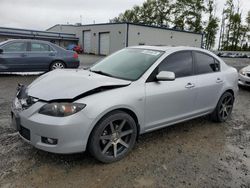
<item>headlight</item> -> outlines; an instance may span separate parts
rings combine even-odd
[[[242,69],[238,72],[242,75],[245,76],[246,74],[246,72]]]
[[[83,109],[86,105],[85,104],[73,103],[51,103],[43,106],[39,111],[40,114],[49,115],[47,116],[62,117],[69,116],[78,112]]]

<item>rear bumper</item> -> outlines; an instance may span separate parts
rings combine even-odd
[[[76,59],[77,60],[72,60],[67,62],[66,65],[67,68],[78,68],[80,65],[80,61]]]

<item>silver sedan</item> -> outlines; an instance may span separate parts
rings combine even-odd
[[[239,82],[238,80],[239,85],[245,86],[249,86],[250,88],[250,64],[249,66],[242,68],[239,72]]]
[[[109,163],[122,159],[134,146],[139,135],[181,122],[205,115],[210,115],[212,120],[218,122],[223,122],[228,119],[232,111],[234,102],[238,89],[238,75],[236,69],[227,65],[214,54],[202,49],[186,47],[163,47],[141,46],[123,49],[107,57],[87,70],[56,70],[43,75],[28,86],[19,85],[17,94],[12,106],[12,125],[24,140],[39,149],[55,153],[72,153],[81,152],[88,149],[95,158],[105,163]]]

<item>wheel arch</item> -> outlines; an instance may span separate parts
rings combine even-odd
[[[126,113],[130,115],[134,120],[136,124],[137,130],[137,140],[138,140],[140,133],[140,126],[139,122],[138,117],[134,111],[130,109],[126,108],[115,108],[117,109],[113,109],[107,112],[103,115],[97,120],[92,128],[88,137],[87,146],[88,148],[89,144],[90,138],[93,132],[93,131],[100,121],[110,114],[116,111],[121,111]]]
[[[234,89],[227,89],[222,95],[227,92],[231,93],[235,99],[235,94],[233,90]]]
[[[56,62],[62,62],[64,64],[65,68],[67,68],[67,64],[61,59],[54,59],[54,61],[53,59],[49,65],[49,69],[51,69],[51,65]]]

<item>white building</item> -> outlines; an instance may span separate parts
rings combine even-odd
[[[180,46],[185,46],[202,47],[203,34],[191,32],[171,29],[165,27],[149,26],[140,24],[126,23],[107,23],[105,24],[81,25],[56,25],[46,30],[51,32],[70,33],[75,34],[78,39],[79,37],[79,43],[83,48],[85,53],[89,53],[101,55],[107,55],[121,49],[125,47],[139,45],[157,45]]]

